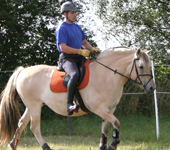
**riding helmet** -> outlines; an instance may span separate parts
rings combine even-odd
[[[73,11],[78,11],[74,3],[73,3],[69,1],[68,1],[64,3],[63,3],[61,7],[61,11],[62,15],[64,12]]]

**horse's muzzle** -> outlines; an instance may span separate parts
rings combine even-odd
[[[147,93],[153,93],[156,88],[156,85],[151,83],[149,83],[144,87],[144,91]]]

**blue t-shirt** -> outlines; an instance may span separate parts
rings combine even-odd
[[[70,24],[69,24],[65,22],[64,22],[57,28],[56,33],[56,42],[57,48],[59,52],[62,52],[59,46],[60,43],[64,43],[68,46],[73,48],[80,49],[82,46],[82,42],[86,37],[84,33],[80,27],[78,27],[80,26],[74,23]]]

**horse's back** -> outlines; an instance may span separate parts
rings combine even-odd
[[[41,65],[38,65],[34,66],[28,67],[21,71],[19,75],[18,75],[16,87],[17,87],[17,90],[20,96],[24,98],[25,97],[30,97],[30,95],[35,98],[39,99],[41,95],[44,91],[45,88],[49,88],[50,79],[54,70],[56,69],[56,66]]]
[[[42,79],[51,77],[51,76],[53,72],[56,68],[56,66],[42,65],[36,65],[34,66],[28,67],[21,71],[18,77],[18,78],[23,80],[25,81],[29,80],[28,81],[31,79],[32,81],[33,79],[37,81],[39,80],[43,80]]]

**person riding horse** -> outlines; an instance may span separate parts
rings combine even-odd
[[[116,107],[120,101],[125,83],[130,80],[136,83],[147,92],[153,92],[156,87],[150,69],[150,60],[148,54],[151,51],[142,51],[137,49],[122,47],[117,48],[111,48],[104,51],[97,57],[95,61],[91,61],[89,65],[89,72],[90,74],[88,84],[84,88],[80,90],[81,96],[87,109],[91,112],[102,118],[102,135],[100,139],[100,150],[116,150],[120,141],[119,137],[120,127],[120,123],[114,114]],[[45,104],[56,113],[64,116],[68,116],[66,109],[67,105],[67,92],[54,92],[50,89],[51,79],[57,66],[39,65],[34,66],[26,67],[25,68],[21,66],[17,68],[11,76],[1,94],[0,117],[0,146],[9,144],[9,145],[12,150],[16,150],[18,144],[23,130],[30,121],[31,130],[37,139],[43,150],[52,150],[45,141],[42,136],[40,126],[42,105]],[[18,104],[18,97],[20,97],[26,109],[21,118]],[[108,134],[110,123],[113,125],[112,144],[107,145]],[[81,116],[87,114],[85,111],[81,110],[71,116]],[[59,83],[55,86],[61,86]]]
[[[74,3],[68,1],[64,3],[63,3],[61,7],[61,12],[64,16],[64,22],[60,25],[58,27],[56,31],[56,43],[58,51],[61,53],[59,57],[58,65],[63,68],[66,72],[66,73],[70,75],[70,79],[67,86],[68,95],[67,98],[67,111],[68,115],[72,115],[74,111],[78,111],[79,107],[79,105],[73,104],[73,100],[79,77],[79,71],[78,66],[85,62],[86,58],[84,58],[89,56],[90,52],[98,54],[100,51],[92,46],[86,39],[86,37],[84,33],[78,24],[74,23],[76,20],[76,15],[77,9]],[[81,49],[82,46],[85,49]]]

